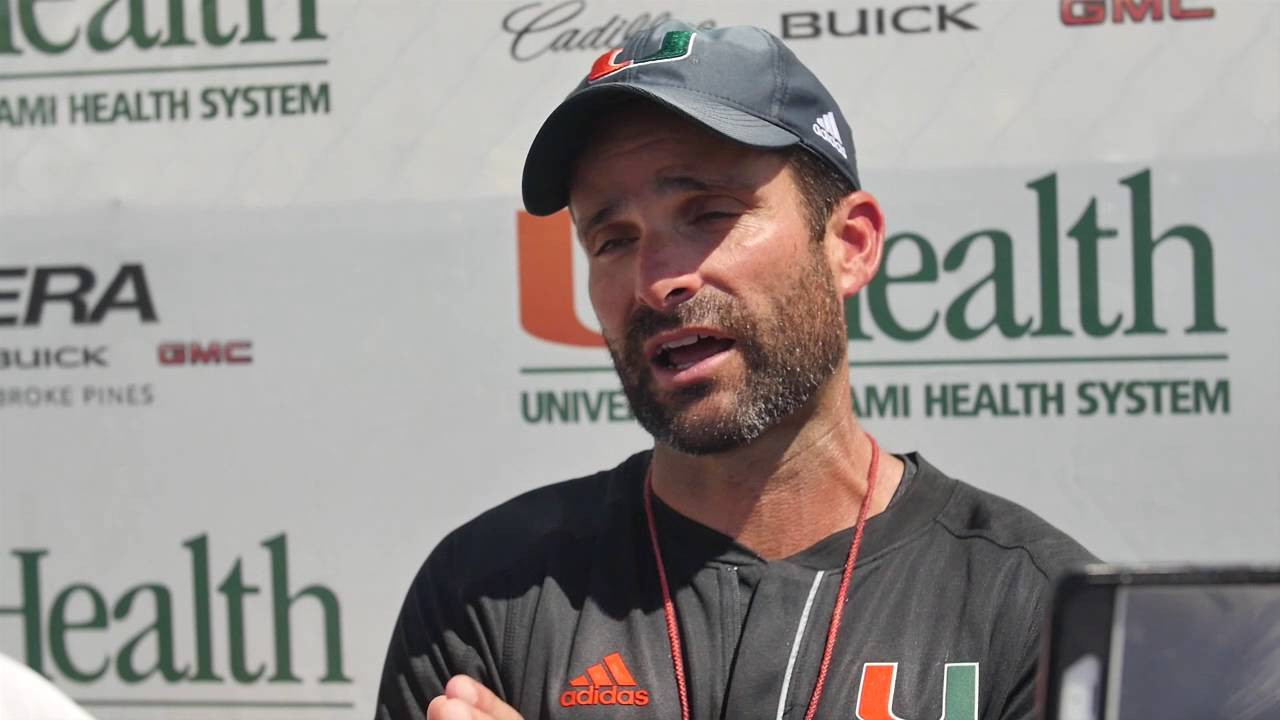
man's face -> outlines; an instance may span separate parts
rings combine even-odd
[[[801,200],[784,156],[735,144],[670,113],[644,105],[605,121],[579,159],[571,181],[570,206],[590,263],[590,295],[617,370],[638,421],[659,441],[688,454],[718,453],[747,444],[803,406],[844,362],[845,344],[840,303],[823,239],[811,239]]]

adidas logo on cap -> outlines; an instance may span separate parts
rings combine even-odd
[[[815,133],[834,147],[841,156],[847,160],[848,156],[843,143],[840,137],[840,133],[834,116],[834,112],[829,112],[817,118],[814,122],[812,128]]]
[[[603,657],[603,662],[590,666],[585,673],[572,679],[568,682],[574,689],[567,690],[560,695],[560,703],[561,707],[592,706],[602,705],[609,706],[647,706],[650,701],[648,690],[636,689],[637,682],[618,652]]]

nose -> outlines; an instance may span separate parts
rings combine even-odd
[[[682,253],[677,245],[659,238],[641,238],[636,269],[638,275],[636,285],[637,301],[659,311],[667,311],[692,298],[703,286],[697,258],[688,253]]]

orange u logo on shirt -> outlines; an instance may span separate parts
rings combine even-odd
[[[897,663],[865,663],[858,695],[856,715],[857,720],[903,720],[892,712],[892,702],[897,673]],[[943,694],[943,714],[941,720],[978,720],[979,663],[947,663],[945,667]]]

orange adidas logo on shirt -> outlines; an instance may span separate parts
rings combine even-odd
[[[561,707],[607,705],[632,706],[645,706],[649,704],[649,691],[636,688],[637,682],[619,653],[615,652],[604,657],[602,662],[588,667],[585,673],[576,677],[569,681],[570,686],[577,689],[566,690],[560,697]]]

